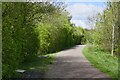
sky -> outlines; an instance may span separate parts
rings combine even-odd
[[[68,0],[65,2],[67,6],[66,9],[70,14],[72,16],[71,23],[75,24],[75,26],[81,26],[79,27],[90,29],[94,27],[92,26],[90,26],[88,19],[88,17],[94,16],[98,14],[99,13],[103,13],[103,12],[106,7],[105,1],[103,0],[90,0],[92,1],[88,0],[69,0],[68,2]]]

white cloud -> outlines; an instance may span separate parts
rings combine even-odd
[[[68,2],[107,2],[108,0],[65,0]],[[111,2],[119,2],[120,0],[109,0]]]
[[[85,18],[90,16],[93,15],[97,14],[99,11],[101,13],[104,9],[105,8],[101,6],[97,6],[92,4],[90,4],[76,3],[67,7],[68,12],[74,17],[74,16],[79,15],[81,17]]]
[[[85,24],[87,23],[83,20],[87,20],[87,18],[97,14],[98,13],[102,13],[105,8],[106,7],[100,6],[99,6],[92,4],[88,3],[90,4],[86,3],[88,4],[84,3],[74,3],[70,5],[66,8],[68,12],[69,12],[72,17],[72,18],[71,22],[75,24],[76,26],[80,26],[84,28],[89,28],[91,27]]]
[[[90,29],[90,28],[86,23],[81,20],[71,20],[71,23],[75,24],[75,26],[81,26],[79,27]]]

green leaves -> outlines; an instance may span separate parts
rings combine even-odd
[[[94,44],[98,44],[102,48],[105,50],[109,51],[109,53],[112,49],[112,43],[114,43],[114,47],[115,54],[119,52],[116,52],[115,50],[119,47],[115,44],[118,44],[118,31],[119,33],[118,28],[118,3],[114,2],[109,2],[107,3],[108,5],[106,9],[105,9],[103,14],[98,14],[98,16],[96,20],[96,26],[94,31],[91,30],[91,34],[93,35],[90,35],[92,40],[93,43],[94,41]],[[113,34],[113,25],[114,27],[114,36]],[[113,38],[114,37],[114,40]]]
[[[15,70],[16,69],[18,68],[22,61],[23,62],[27,56],[31,55],[35,55],[37,54],[37,50],[35,50],[39,47],[37,45],[38,43],[36,34],[33,29],[34,26],[30,26],[30,24],[28,25],[29,20],[28,22],[25,17],[28,17],[25,15],[27,14],[20,11],[22,11],[27,7],[22,3],[4,3],[3,6],[4,11],[5,9],[3,16],[3,32],[2,30],[3,38],[3,49],[2,53],[3,59],[2,64],[3,62],[3,67],[9,65],[9,67],[3,68],[3,77],[7,77],[7,76],[9,77],[14,76]]]
[[[84,33],[83,29],[74,27],[70,22],[70,18],[69,18],[67,13],[64,9],[63,5],[61,6],[56,3],[54,5],[49,3],[7,3],[3,3],[3,27],[3,54],[2,52],[3,60],[2,59],[3,67],[3,77],[16,77],[14,76],[15,72],[15,69],[18,69],[20,64],[21,66],[23,61],[24,62],[29,61],[31,56],[33,56],[42,55],[59,51],[68,47],[72,46],[76,44],[81,44],[82,37]]]

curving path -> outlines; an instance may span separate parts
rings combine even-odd
[[[50,66],[48,72],[47,71],[44,77],[47,78],[107,78],[109,77],[105,74],[101,72],[97,69],[93,67],[90,63],[85,57],[82,53],[82,51],[85,45],[78,45],[70,49],[64,50],[60,52],[56,53],[56,58],[53,64],[51,65]]]

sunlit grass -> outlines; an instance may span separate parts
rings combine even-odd
[[[118,58],[114,56],[115,57],[111,56],[111,54],[110,53],[102,50],[99,49],[101,48],[94,47],[90,47],[86,46],[83,51],[83,52],[86,57],[93,65],[95,67],[99,69],[103,72],[108,74],[111,78],[118,78]]]

